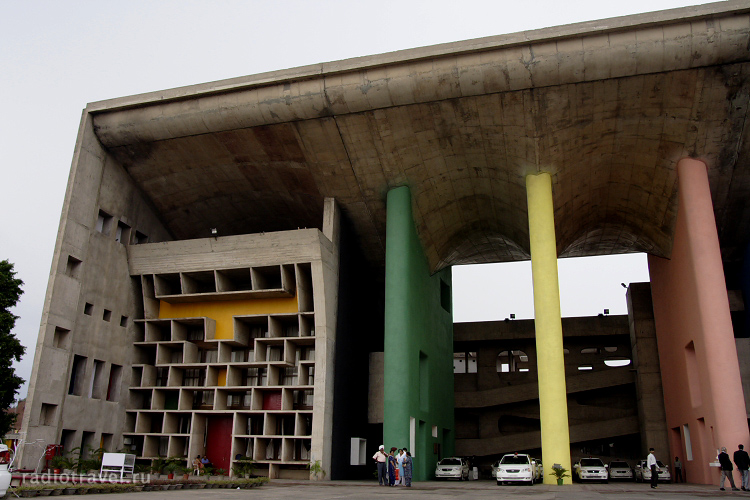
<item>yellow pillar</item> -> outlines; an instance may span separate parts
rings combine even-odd
[[[551,473],[553,464],[559,464],[570,471],[571,467],[564,358],[559,292],[556,245],[551,180],[549,173],[527,176],[526,180],[534,301],[538,377],[542,450],[542,459],[545,471],[544,484],[556,484],[556,479]],[[571,485],[571,477],[566,477],[563,483]]]

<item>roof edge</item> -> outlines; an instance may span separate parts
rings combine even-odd
[[[299,81],[329,75],[354,72],[379,67],[454,56],[472,52],[479,52],[585,36],[609,33],[710,18],[750,13],[750,7],[746,0],[729,0],[706,4],[576,23],[540,29],[439,44],[309,65],[157,91],[93,102],[85,106],[88,113],[101,113],[239,90],[292,81]]]

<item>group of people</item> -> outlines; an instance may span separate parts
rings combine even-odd
[[[731,460],[728,454],[726,447],[722,447],[717,457],[721,469],[720,490],[725,492],[725,479],[729,478],[729,482],[733,491],[739,491],[735,484],[732,471],[734,470],[733,461],[741,475],[741,491],[750,491],[750,455],[744,449],[743,445],[739,443],[738,448],[734,453]],[[648,456],[647,464],[652,471],[651,487],[656,489],[656,460],[654,456],[654,450],[652,447]],[[682,464],[678,456],[674,458],[674,482],[685,481],[682,471]]]
[[[210,466],[210,461],[206,456],[202,457],[199,455],[192,461],[193,469],[193,473],[197,475],[203,474],[205,467]]]
[[[744,445],[740,444],[737,451],[733,453],[733,461],[741,475],[741,491],[750,491],[750,487],[748,484],[750,464],[750,457],[744,449]],[[725,478],[728,478],[733,491],[738,491],[735,485],[732,473],[733,467],[732,463],[727,452],[726,447],[722,447],[718,457],[721,469],[720,490],[724,491]]]
[[[380,486],[391,486],[400,485],[408,487],[412,487],[412,462],[411,453],[405,448],[399,449],[392,447],[389,453],[386,453],[384,445],[380,445],[379,449],[373,457],[377,465],[378,481]]]

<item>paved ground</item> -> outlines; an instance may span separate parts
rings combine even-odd
[[[246,499],[251,498],[266,500],[284,499],[307,500],[347,499],[358,500],[394,498],[454,498],[459,497],[463,500],[516,499],[520,497],[536,500],[560,499],[571,500],[622,500],[661,499],[734,498],[746,497],[750,500],[750,492],[719,491],[718,486],[665,484],[653,491],[648,484],[638,484],[629,482],[589,485],[552,486],[548,485],[498,487],[495,482],[486,480],[463,482],[416,482],[412,488],[396,487],[379,487],[374,482],[346,481],[304,482],[280,480],[275,480],[264,486],[247,490],[233,490],[223,489],[174,491],[96,495],[87,495],[85,500],[134,500],[148,498],[168,500],[177,499],[211,500]]]

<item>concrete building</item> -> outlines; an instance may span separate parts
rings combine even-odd
[[[454,265],[531,259],[535,300],[534,347],[540,446],[543,463],[569,465],[581,414],[567,398],[584,384],[567,372],[557,281],[557,258],[647,251],[651,270],[650,293],[631,289],[628,327],[636,373],[621,380],[636,407],[622,409],[621,417],[646,442],[655,444],[661,457],[682,455],[690,481],[709,482],[716,448],[750,442],[735,335],[749,335],[744,313],[750,292],[748,103],[750,99],[750,5],[733,1],[467,41],[315,65],[89,104],[83,112],[54,256],[23,425],[27,437],[73,446],[133,449],[142,457],[207,455],[228,468],[237,457],[251,457],[270,477],[305,477],[307,463],[319,460],[329,479],[369,474],[364,464],[380,443],[412,448],[417,479],[429,478],[437,457],[470,451],[460,446],[469,421],[461,380],[454,397],[453,361],[464,332],[453,338],[450,267]],[[495,394],[499,401],[528,401],[531,383],[519,395]],[[498,361],[479,356],[482,371]],[[507,348],[505,365],[512,365],[515,348]],[[616,338],[610,347],[625,348],[625,338]],[[505,429],[524,429],[518,418]]]

